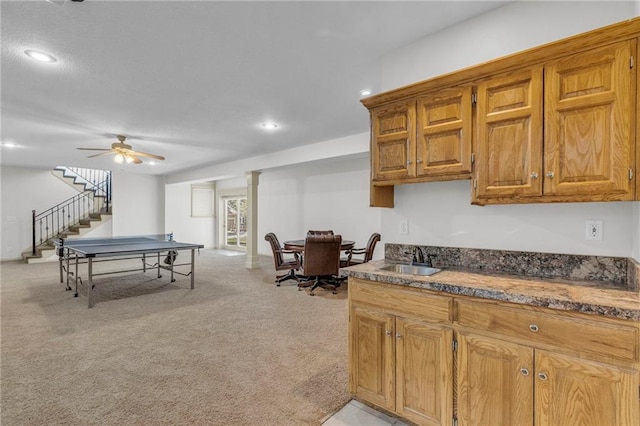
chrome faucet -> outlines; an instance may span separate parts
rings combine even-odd
[[[422,252],[418,246],[414,246],[412,255],[413,255],[412,259],[411,264],[415,263],[424,264],[424,256]]]

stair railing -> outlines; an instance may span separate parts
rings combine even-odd
[[[61,236],[63,232],[68,231],[72,227],[78,225],[82,220],[86,220],[93,214],[109,212],[111,200],[111,171],[106,171],[101,182],[94,182],[92,188],[76,195],[36,215],[36,210],[32,210],[32,254],[36,255],[36,243],[42,244],[52,238]]]

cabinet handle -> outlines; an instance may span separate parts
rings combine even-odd
[[[526,368],[522,368],[521,367],[520,372],[523,376],[528,376],[529,374],[529,370]]]
[[[539,329],[538,325],[534,324],[530,324],[529,327],[530,331],[535,333],[539,331]]]
[[[542,372],[538,374],[538,378],[543,381],[546,381],[548,378],[547,374]]]
[[[538,179],[538,174],[537,172],[533,172],[530,174],[530,178],[533,179]]]
[[[399,339],[397,340],[401,339],[402,335],[398,333],[396,335],[396,339]]]
[[[550,178],[550,179],[554,177],[554,172],[552,171],[550,171],[546,173],[546,177]]]
[[[391,336],[392,334],[391,330],[386,330],[385,334],[387,335],[385,336]]]

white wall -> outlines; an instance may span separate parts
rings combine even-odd
[[[516,1],[505,6],[439,32],[394,51],[383,58],[381,85],[383,91],[389,90],[488,61],[499,57],[628,19],[635,15],[634,1]]]
[[[173,232],[175,240],[182,242],[197,243],[202,244],[207,248],[211,248],[215,246],[214,231],[215,221],[215,217],[191,217],[191,183],[180,183],[180,184],[165,185],[165,226],[166,232]]]
[[[634,257],[640,260],[640,239],[638,203],[626,202],[505,205],[478,207],[470,204],[471,192],[469,181],[430,183],[395,186],[395,208],[382,210],[382,231],[388,241],[404,243],[533,251]],[[516,2],[416,42],[385,57],[382,82],[387,90],[472,65],[544,43],[634,17],[635,2]],[[604,241],[585,241],[585,219],[600,219],[604,221]],[[409,220],[409,235],[399,235],[399,222],[403,217]]]
[[[77,194],[76,190],[53,175],[50,170],[34,169],[2,166],[0,169],[1,179],[2,198],[1,213],[2,227],[1,260],[13,260],[21,258],[21,253],[32,246],[32,209],[38,213]]]
[[[52,175],[50,170],[9,167],[1,167],[1,219],[2,224],[1,245],[1,260],[20,259],[22,251],[31,247],[31,211],[34,209],[39,212],[77,194],[77,191],[58,178]],[[164,234],[164,178],[155,176],[136,175],[121,171],[113,171],[113,219],[85,236],[99,237],[116,235]]]
[[[477,206],[470,204],[471,193],[470,182],[466,181],[438,182],[395,186],[395,209],[384,210],[382,221],[382,231],[393,241],[401,243],[512,250],[576,254],[604,255],[630,257],[634,249],[634,238],[631,232],[634,213],[634,202],[567,203]],[[585,241],[586,228],[585,221],[590,219],[603,219],[604,237],[602,241]],[[399,235],[399,221],[406,218],[409,223],[409,235]]]
[[[369,158],[360,156],[359,158],[343,158],[330,161],[321,161],[298,165],[283,169],[263,172],[260,177],[258,201],[259,206],[258,219],[259,240],[258,249],[260,254],[271,255],[270,247],[264,239],[264,234],[274,231],[281,243],[286,240],[304,238],[308,229],[331,229],[345,239],[355,241],[358,247],[364,247],[370,235],[375,232],[380,232],[380,208],[369,208]],[[384,256],[383,244],[378,244],[374,258],[380,258]],[[382,242],[394,242],[382,232]]]
[[[113,212],[113,236],[161,234],[165,232],[164,224],[165,202],[164,178],[160,176],[138,175],[129,172],[125,169],[112,171],[112,202],[114,207]]]
[[[291,165],[286,167],[263,170],[259,178],[258,193],[258,254],[272,256],[270,247],[264,239],[265,233],[274,232],[281,241],[304,238],[308,229],[332,229],[345,239],[354,240],[358,246],[363,248],[372,232],[380,232],[380,208],[369,208],[369,157],[363,155]],[[189,200],[190,182],[166,185],[166,227],[187,236],[184,240],[207,244],[203,238],[213,238],[213,224],[189,217]],[[216,198],[228,192],[235,193],[237,188],[246,188],[246,176],[216,180]],[[375,258],[384,258],[383,244],[379,244],[376,249]],[[382,234],[383,243],[386,237]]]

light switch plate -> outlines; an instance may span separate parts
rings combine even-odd
[[[406,219],[401,219],[399,223],[399,234],[402,235],[408,235],[409,231],[408,224],[408,220]]]

